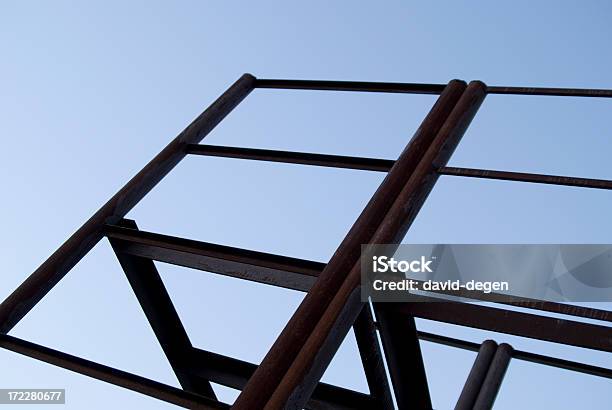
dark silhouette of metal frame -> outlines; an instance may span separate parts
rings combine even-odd
[[[612,379],[611,369],[513,349],[509,344],[486,340],[480,344],[416,330],[415,317],[612,353],[612,328],[604,325],[430,297],[411,303],[362,303],[359,296],[359,266],[360,244],[400,242],[440,175],[483,178],[612,190],[612,181],[445,166],[487,94],[543,95],[611,98],[611,90],[550,88],[492,87],[478,81],[451,80],[448,84],[429,84],[257,79],[246,73],[182,132],[81,227],[0,305],[0,347],[187,408],[216,409],[394,409],[393,396],[399,409],[431,409],[431,401],[419,344],[421,340],[479,352],[455,408],[459,409],[491,409],[511,358]],[[123,217],[188,154],[387,172],[384,180],[327,264],[141,231],[134,222]],[[394,160],[206,145],[198,144],[255,88],[432,94],[440,96],[400,156]],[[13,337],[7,334],[98,242],[107,237],[183,389],[180,389]],[[191,343],[157,271],[154,260],[306,292],[306,296],[260,365],[196,348]],[[366,394],[319,381],[351,326],[354,330],[370,393]],[[510,299],[497,303],[568,316],[612,322],[612,312],[546,301]],[[218,401],[210,383],[217,383],[242,391],[232,406]]]

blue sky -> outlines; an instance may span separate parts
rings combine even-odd
[[[0,297],[4,298],[120,187],[241,74],[248,71],[259,77],[445,83],[452,78],[479,79],[493,85],[612,88],[610,3],[602,1],[428,2],[269,2],[248,3],[179,1],[85,2],[6,1],[0,5],[0,133],[3,143],[0,179],[3,189],[0,253],[3,263]],[[190,156],[129,214],[143,229],[256,250],[327,261],[381,180],[383,174]],[[390,158],[396,157],[435,100],[432,96],[256,90],[206,139],[205,143]],[[612,243],[612,192],[442,177],[404,241],[427,243]],[[612,121],[610,100],[489,95],[449,164],[453,165],[612,179],[610,163]],[[107,242],[102,242],[15,328],[11,334],[174,385],[178,385]],[[194,345],[258,363],[301,300],[302,294],[159,264],[160,271]],[[499,409],[532,408],[607,408],[612,397],[609,381],[513,360],[495,406]],[[0,388],[67,388],[67,408],[105,408],[118,405],[140,408],[167,408],[164,403],[0,349]],[[422,343],[435,408],[452,408],[475,354]],[[367,389],[351,334],[323,379],[361,391]],[[611,367],[611,356],[498,335],[518,347]],[[421,322],[421,328],[480,342],[491,334]],[[220,390],[223,400],[232,401],[236,392]]]

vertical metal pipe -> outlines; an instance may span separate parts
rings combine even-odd
[[[255,77],[249,74],[244,74],[226,91],[155,157],[105,204],[12,293],[0,304],[0,333],[8,333],[102,238],[104,223],[115,223],[125,215],[166,175],[186,156],[186,145],[199,142],[241,102],[254,89]]]
[[[306,314],[310,321],[316,321],[305,341],[273,352],[281,356],[287,351],[297,352],[293,361],[267,403],[265,409],[273,410],[282,409],[300,409],[307,401],[338,347],[363,306],[359,296],[355,297],[360,281],[360,264],[358,256],[341,285],[335,290],[330,301],[318,313],[312,311]],[[464,91],[434,139],[395,198],[388,198],[393,202],[388,211],[379,222],[369,227],[375,233],[362,243],[398,243],[404,236],[430,192],[438,177],[436,170],[445,165],[474,116],[486,95],[486,85],[474,80]],[[294,319],[304,319],[305,312],[298,309],[283,332],[291,334],[295,325]],[[300,307],[310,298],[311,302],[322,304],[327,300],[311,290]],[[335,255],[342,259],[349,257],[337,251]],[[358,243],[356,252],[360,254],[360,243]],[[353,250],[345,249],[348,254]],[[247,402],[242,400],[241,406]],[[317,287],[319,280],[312,289]]]
[[[513,348],[508,343],[501,343],[498,347],[493,358],[485,379],[483,383],[473,408],[475,410],[488,410],[492,408],[504,377],[512,357]]]
[[[416,167],[440,129],[444,121],[455,105],[465,88],[465,82],[454,80],[448,84],[419,128],[340,245],[319,277],[273,345],[256,371],[235,402],[233,408],[237,410],[250,410],[263,408],[299,352],[304,342],[312,332],[317,322],[345,279],[347,274],[359,260],[361,244],[370,242],[371,237],[389,209],[395,198]]]
[[[485,379],[490,365],[498,346],[497,343],[492,340],[486,340],[481,345],[476,358],[461,393],[454,410],[472,410],[476,401],[482,385]]]

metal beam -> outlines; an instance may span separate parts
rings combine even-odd
[[[110,243],[135,294],[161,346],[183,389],[214,399],[216,398],[213,388],[207,380],[193,378],[184,372],[179,364],[184,362],[191,349],[192,345],[160,276],[152,260],[123,253],[116,245],[115,239],[110,239]],[[125,219],[119,222],[123,227],[138,230],[135,221]]]
[[[610,327],[520,312],[494,308],[473,304],[447,301],[443,299],[412,295],[414,301],[394,306],[398,313],[410,316],[508,334],[597,350],[612,352],[612,328]]]
[[[226,409],[231,408],[226,404],[211,399],[148,379],[68,354],[7,335],[0,335],[0,347],[40,360],[44,362],[131,390],[186,408],[207,410]]]
[[[363,307],[353,326],[354,333],[362,362],[370,393],[375,402],[373,403],[375,408],[383,410],[394,410],[393,400],[386,373],[381,352],[375,324],[372,315],[370,304],[366,303]]]
[[[437,177],[436,169],[445,165],[483,100],[485,95],[485,85],[479,82],[472,82],[464,91],[446,119],[439,126],[439,130],[425,151],[397,194],[385,216],[369,229],[376,229],[370,239],[359,244],[357,252],[360,253],[362,243],[398,243],[406,233],[436,181]],[[324,312],[287,373],[265,407],[272,409],[278,409],[284,406],[289,409],[298,409],[312,392],[313,386],[323,373],[348,330],[347,325],[354,322],[362,306],[359,296],[360,265],[358,257],[353,266]],[[401,161],[400,157],[388,175],[391,175]]]
[[[485,378],[483,382],[472,410],[488,410],[492,409],[497,395],[506,372],[512,357],[512,348],[508,343],[503,343],[498,346],[492,359]]]
[[[307,292],[325,267],[325,263],[248,250],[127,228],[116,225],[107,225],[105,234],[114,240],[115,245],[121,252],[158,261],[258,282]],[[474,291],[462,291],[461,296],[474,299],[579,317],[612,322],[612,312],[600,309],[532,299],[522,298],[499,294],[486,294]]]
[[[324,263],[225,246],[131,229],[114,225],[106,227],[105,233],[113,242],[118,251],[127,254],[196,269],[297,290],[308,291],[324,267]]]
[[[208,145],[192,144],[187,147],[187,152],[194,155],[220,157],[276,162],[319,166],[328,167],[375,171],[386,172],[393,166],[395,160],[323,154],[248,148]]]
[[[513,181],[577,187],[601,189],[608,190],[612,189],[612,180],[606,180],[581,178],[562,176],[513,172],[489,170],[485,169],[460,168],[454,167],[443,167],[438,170],[439,174],[444,175],[468,177],[475,178]]]
[[[571,88],[556,88],[534,87],[518,87],[496,86],[490,86],[486,89],[488,94],[503,94],[526,95],[553,96],[578,97],[595,97],[612,98],[612,90],[604,89],[593,89]]]
[[[454,410],[473,410],[475,404],[482,386],[485,380],[488,371],[498,346],[496,342],[492,340],[486,340],[479,347],[478,353],[456,405]]]
[[[293,396],[295,384],[304,381],[303,375],[297,375],[297,380],[281,384],[299,354],[304,351],[303,347],[309,336],[314,335],[315,328],[342,286],[347,275],[359,260],[361,243],[369,243],[376,229],[383,221],[388,210],[438,133],[447,117],[465,89],[465,83],[454,81],[447,86],[413,138],[394,165],[321,274],[271,348],[247,385],[234,404],[235,410],[245,410],[268,407],[272,409],[282,408],[289,400],[288,394]],[[310,391],[300,395],[299,399],[290,406],[298,408],[306,402],[314,386],[314,378],[307,383]],[[323,360],[316,362],[309,356],[304,364],[309,365],[322,364]],[[346,334],[338,331],[334,344],[342,340]],[[349,314],[355,320],[362,306],[360,304],[356,311]],[[272,395],[277,391],[281,394],[272,401]],[[338,313],[336,317],[350,318]],[[336,307],[342,311],[344,303]],[[354,292],[349,288],[349,295]]]
[[[445,88],[444,84],[399,83],[377,82],[336,81],[308,80],[267,79],[266,79],[257,79],[255,84],[256,88],[287,89],[312,90],[337,91],[377,92],[390,93],[429,94],[440,94]]]
[[[198,143],[240,103],[254,89],[255,79],[251,74],[245,74],[225,92],[168,145],[106,203],[15,290],[0,304],[0,333],[8,333],[102,238],[104,223],[115,223],[122,218],[166,175],[186,156],[185,147],[189,144]]]
[[[432,409],[432,404],[423,360],[414,319],[405,315],[398,315],[391,307],[392,303],[374,303],[375,312],[388,367],[394,390],[398,409]]]

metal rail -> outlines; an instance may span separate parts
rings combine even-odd
[[[437,171],[442,175],[446,175],[499,180],[524,182],[557,185],[601,189],[608,190],[612,189],[612,180],[606,180],[582,178],[540,174],[500,171],[480,169],[449,167],[442,167]]]
[[[307,80],[264,79],[263,79],[257,79],[255,86],[259,88],[284,89],[314,90],[333,91],[381,92],[386,93],[434,94],[439,94],[445,89],[445,84],[398,83],[378,82],[337,81]]]

